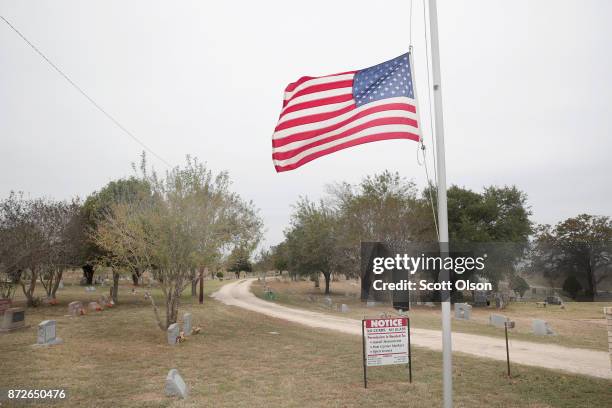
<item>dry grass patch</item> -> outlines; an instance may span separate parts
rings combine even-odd
[[[612,306],[612,302],[568,302],[565,309],[552,305],[545,308],[536,307],[535,303],[513,303],[501,312],[493,308],[472,308],[472,321],[453,319],[452,326],[453,331],[499,337],[505,336],[503,330],[488,325],[490,313],[501,313],[516,321],[516,327],[511,334],[515,339],[607,351],[608,347],[607,329],[602,307]],[[336,310],[331,309],[324,304],[324,292],[322,288],[315,288],[313,283],[308,281],[294,281],[273,277],[267,277],[267,284],[277,295],[277,302],[288,305],[326,313],[339,314]],[[360,300],[360,282],[353,280],[341,280],[331,283],[331,298],[335,304],[348,304],[350,312],[341,314],[347,317],[360,319],[366,316],[374,316],[394,310],[388,306],[373,307],[367,308]],[[413,327],[441,330],[441,319],[439,307],[415,306],[410,314]],[[557,335],[553,336],[537,336],[531,333],[532,322],[534,318],[547,320]],[[256,282],[252,287],[253,293],[262,298],[264,294],[263,286]]]
[[[287,407],[441,406],[441,353],[418,348],[414,350],[414,382],[409,385],[405,367],[397,366],[371,369],[369,373],[369,389],[363,390],[360,337],[312,329],[224,305],[207,297],[203,306],[192,304],[190,297],[184,297],[181,311],[192,311],[195,325],[203,326],[203,332],[176,346],[166,346],[165,334],[157,328],[150,307],[141,295],[132,298],[127,287],[120,292],[122,304],[112,309],[78,318],[64,317],[69,301],[88,298],[82,287],[75,287],[59,292],[61,305],[27,310],[27,319],[32,328],[0,336],[1,363],[0,384],[5,387],[34,388],[67,388],[69,399],[55,406],[78,407]],[[512,406],[545,407],[605,406],[612,400],[610,382],[527,367],[514,366],[516,377],[510,380],[504,377],[504,363],[460,355],[454,357],[455,407],[505,407]],[[64,344],[43,349],[29,347],[36,341],[36,323],[49,317],[57,320],[58,335],[64,339]],[[191,388],[190,397],[184,401],[165,397],[163,393],[164,378],[170,368],[177,368]],[[214,290],[220,283],[207,282],[207,292]]]

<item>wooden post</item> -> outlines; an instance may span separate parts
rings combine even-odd
[[[507,357],[507,376],[510,377],[511,377],[510,368],[509,349],[508,338],[508,321],[504,322],[505,332],[506,351]]]
[[[612,307],[604,307],[604,314],[606,318],[607,322],[607,326],[608,340],[610,359],[611,369],[612,371]]]
[[[204,268],[202,267],[200,267],[200,275],[199,277],[200,283],[199,304],[203,304],[204,298],[203,286],[204,276]]]

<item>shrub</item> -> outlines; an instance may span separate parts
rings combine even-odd
[[[563,291],[567,293],[572,299],[576,299],[578,293],[582,290],[582,286],[575,276],[569,276],[564,282],[562,287]]]

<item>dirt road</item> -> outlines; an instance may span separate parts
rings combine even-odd
[[[521,364],[565,371],[573,373],[603,378],[612,379],[612,371],[610,367],[610,358],[607,352],[565,347],[556,345],[510,340],[510,348],[511,362]],[[361,335],[360,321],[352,319],[283,306],[257,298],[249,289],[253,279],[238,281],[225,285],[211,296],[228,305],[232,305],[273,317],[305,325],[311,327],[334,330],[355,335]],[[492,359],[505,361],[506,355],[504,339],[456,332],[453,335],[453,351]],[[413,328],[411,339],[413,345],[441,351],[441,331]]]

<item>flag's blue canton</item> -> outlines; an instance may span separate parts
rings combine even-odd
[[[402,97],[414,98],[413,83],[410,70],[409,57],[409,52],[398,57],[378,65],[358,71],[354,76],[353,91],[353,96],[356,102],[357,107],[361,106],[365,104],[387,98]]]

